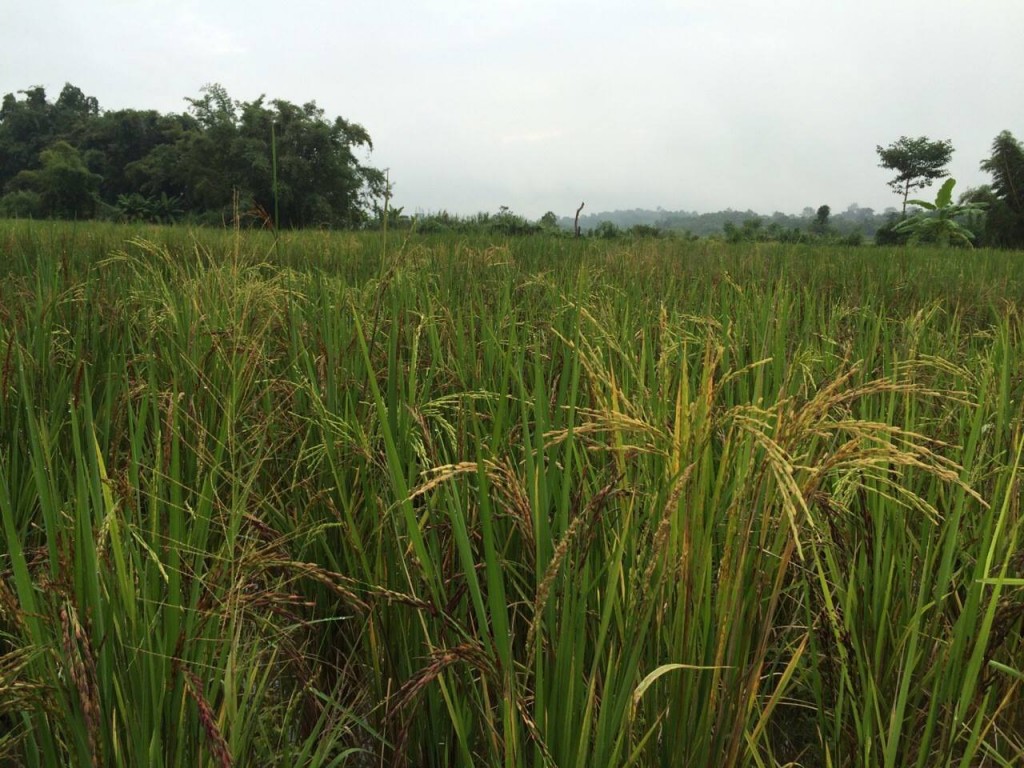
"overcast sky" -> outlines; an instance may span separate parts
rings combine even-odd
[[[1007,128],[1024,140],[1024,2],[1020,0],[603,0],[388,0],[337,2],[239,0],[0,0],[0,93],[42,84],[53,99],[68,80],[99,100],[102,109],[141,108],[180,112],[205,83],[220,82],[234,99],[281,98],[300,104],[314,99],[327,112],[365,125],[375,143],[369,164],[390,169],[396,203],[408,211],[493,212],[502,204],[534,219],[549,210],[568,216],[585,199],[588,212],[626,208],[711,211],[726,208],[795,212],[824,203],[839,211],[851,203],[882,209],[899,201],[885,186],[890,173],[877,167],[875,149],[904,135],[951,139],[956,150],[951,168],[961,190],[988,180],[977,168],[998,132]]]

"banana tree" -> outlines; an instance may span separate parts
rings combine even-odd
[[[939,190],[934,202],[915,200],[908,201],[924,210],[906,219],[895,227],[894,231],[910,234],[910,243],[933,242],[944,248],[954,244],[973,248],[974,233],[956,219],[978,214],[984,211],[984,204],[978,202],[952,203],[952,191],[956,181],[950,177]]]

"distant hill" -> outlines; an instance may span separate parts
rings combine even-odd
[[[608,221],[623,229],[628,229],[637,225],[652,226],[669,231],[687,231],[700,237],[722,232],[727,222],[737,226],[750,219],[759,219],[768,224],[774,223],[786,229],[806,229],[815,216],[815,209],[805,208],[802,214],[794,215],[777,212],[768,215],[760,214],[751,210],[739,211],[731,209],[709,213],[701,213],[690,211],[671,211],[660,209],[654,210],[643,209],[621,210],[580,215],[581,230],[588,231],[594,229],[602,222]],[[832,211],[829,220],[831,228],[839,234],[850,234],[858,231],[869,238],[897,212],[895,208],[888,208],[885,212],[877,213],[871,208],[864,208],[852,203],[845,211]],[[571,230],[574,222],[572,215],[559,218],[559,226]]]

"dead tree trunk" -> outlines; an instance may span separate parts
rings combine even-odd
[[[580,237],[580,232],[579,217],[582,210],[585,204],[583,201],[577,210],[575,215],[574,232],[575,237]]]

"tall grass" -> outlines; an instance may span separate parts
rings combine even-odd
[[[323,233],[230,233],[89,225],[0,223],[0,760],[13,765],[808,766],[1010,766],[1024,761],[1024,554],[1018,470],[1023,445],[1020,255],[655,242],[627,246],[583,241],[410,237],[383,250],[379,236]]]

